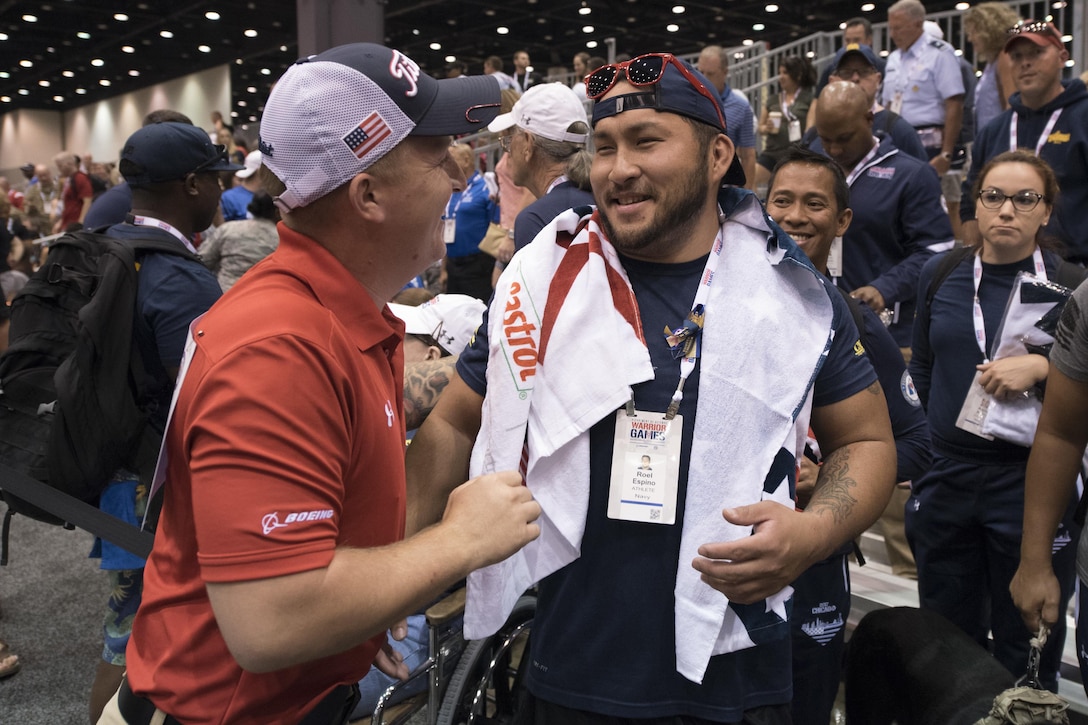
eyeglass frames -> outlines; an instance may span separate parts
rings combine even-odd
[[[996,189],[982,189],[977,196],[983,207],[992,210],[998,210],[1002,208],[1007,200],[1011,200],[1016,211],[1029,212],[1036,208],[1041,201],[1046,200],[1045,196],[1036,192],[1022,191],[1012,195],[1007,195]]]
[[[648,53],[621,63],[602,66],[584,78],[589,100],[598,100],[624,78],[634,87],[643,87],[653,85],[659,82],[663,76],[667,65],[672,64],[695,89],[713,103],[720,121],[721,127],[725,128],[725,120],[721,108],[720,100],[678,59],[670,53]]]

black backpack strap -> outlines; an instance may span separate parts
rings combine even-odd
[[[146,559],[150,554],[154,540],[153,535],[100,510],[95,506],[61,492],[46,484],[29,477],[5,465],[0,463],[0,481],[3,489],[34,505],[47,511],[68,522],[116,545],[129,552]]]
[[[931,305],[937,291],[956,267],[965,259],[972,254],[972,248],[966,247],[956,247],[949,251],[938,266],[927,290],[926,299],[926,309],[928,310]]]

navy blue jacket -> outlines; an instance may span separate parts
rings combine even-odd
[[[989,159],[1009,150],[1010,121],[1014,112],[1018,116],[1017,141],[1019,148],[1034,151],[1041,134],[1054,111],[1061,107],[1061,114],[1039,154],[1055,171],[1061,191],[1046,231],[1060,239],[1067,248],[1068,258],[1081,263],[1088,263],[1088,88],[1078,79],[1062,82],[1065,90],[1056,99],[1037,110],[1032,110],[1022,105],[1020,92],[1011,96],[1009,109],[999,115],[977,133],[972,153],[972,166],[963,183],[963,199],[960,214],[963,221],[975,220],[975,207],[972,190],[980,170]]]

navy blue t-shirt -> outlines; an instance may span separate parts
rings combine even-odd
[[[1026,461],[1030,449],[998,439],[990,441],[957,428],[955,424],[979,364],[985,359],[976,341],[973,319],[973,256],[969,255],[950,273],[934,294],[931,306],[926,305],[928,290],[935,273],[945,255],[941,254],[928,261],[921,271],[918,290],[918,316],[916,321],[910,370],[922,402],[926,409],[933,442],[938,451],[974,462],[992,463],[998,455],[1003,460]],[[1030,256],[1018,262],[1007,264],[983,264],[983,273],[978,292],[983,313],[987,348],[991,350],[1017,274],[1021,271],[1034,273],[1034,260]],[[1061,258],[1044,251],[1044,262],[1049,278],[1053,280]],[[919,322],[928,319],[928,326]]]
[[[555,186],[552,190],[523,209],[516,217],[514,231],[515,250],[519,250],[530,243],[543,228],[560,214],[572,208],[595,204],[591,193],[580,189],[570,180]]]
[[[123,181],[104,192],[93,201],[84,220],[84,228],[95,230],[105,226],[123,223],[131,210],[132,204],[132,191],[127,182]]]
[[[760,646],[712,658],[701,686],[676,673],[674,623],[674,590],[682,528],[608,519],[606,514],[615,420],[611,415],[590,428],[590,496],[580,558],[540,582],[527,687],[539,698],[571,708],[625,717],[643,718],[684,714],[716,720],[740,720],[742,711],[767,705],[788,703],[791,697],[789,626],[764,612],[764,603],[748,606],[733,605]],[[654,331],[678,325],[688,313],[707,259],[673,265],[644,262],[620,257],[638,301],[643,330]],[[859,334],[839,292],[827,288],[834,308],[835,342],[816,380],[813,403],[818,406],[840,401],[868,387],[876,378],[869,363],[853,351]],[[656,379],[634,386],[635,405],[639,410],[664,411],[679,380],[679,365],[663,339],[650,333],[648,343]],[[456,365],[460,375],[477,394],[486,394],[487,318]],[[700,373],[699,364],[686,383],[680,412],[684,419],[681,447],[682,461],[690,460]],[[679,483],[677,521],[683,521],[687,479],[683,464]]]

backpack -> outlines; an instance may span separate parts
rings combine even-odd
[[[161,437],[147,422],[167,382],[147,371],[139,349],[132,341],[140,256],[148,252],[172,254],[199,261],[199,257],[173,242],[153,239],[123,242],[97,232],[79,231],[65,234],[51,243],[46,261],[12,303],[9,349],[0,356],[0,496],[12,512],[52,524],[76,523],[101,536],[100,531],[77,520],[81,508],[97,512],[97,498],[119,468],[146,470],[156,458]]]

